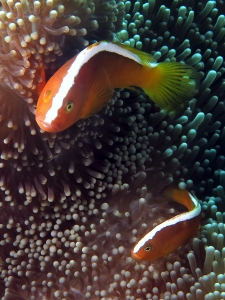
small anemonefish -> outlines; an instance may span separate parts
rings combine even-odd
[[[130,47],[121,44],[105,41],[101,41],[88,47],[66,63],[52,76],[43,89],[38,100],[36,112],[36,120],[41,129],[50,132],[57,132],[62,131],[69,127],[82,118],[86,118],[96,113],[107,104],[112,97],[115,88],[123,88],[134,89],[135,86],[143,89],[156,104],[167,111],[177,110],[181,104],[190,99],[197,92],[199,79],[199,74],[195,69],[187,65],[176,62],[167,62],[157,63],[151,55]]]
[[[165,195],[169,197],[173,200],[177,202],[182,204],[187,207],[189,211],[180,214],[160,224],[154,228],[138,241],[134,247],[131,253],[132,257],[137,260],[155,260],[159,258],[169,254],[175,250],[175,249],[184,244],[195,234],[199,227],[200,221],[201,206],[196,198],[186,190],[175,189],[167,190]]]

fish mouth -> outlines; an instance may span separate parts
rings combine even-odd
[[[59,132],[63,130],[61,124],[59,122],[55,121],[51,122],[53,123],[49,123],[45,121],[44,122],[44,118],[43,115],[39,114],[37,115],[36,116],[36,121],[40,128],[45,131],[48,132]]]
[[[140,257],[132,251],[131,250],[131,255],[133,259],[138,260],[140,260]]]

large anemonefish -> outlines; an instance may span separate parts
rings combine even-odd
[[[197,92],[199,79],[198,72],[193,68],[187,65],[176,62],[167,62],[157,63],[151,55],[130,47],[121,44],[105,41],[101,41],[88,47],[66,63],[52,76],[43,89],[38,100],[36,112],[36,121],[43,130],[50,132],[57,132],[62,131],[69,127],[80,119],[85,118],[96,113],[107,104],[113,95],[115,88],[126,88],[139,87],[143,89],[156,104],[167,111],[177,110],[181,104],[190,99]]]
[[[171,189],[166,192],[166,196],[168,196],[173,200],[177,202],[182,204],[187,207],[189,211],[180,214],[160,224],[154,228],[139,240],[134,247],[131,253],[132,257],[137,260],[155,260],[172,252],[177,248],[182,245],[186,243],[195,234],[198,229],[200,223],[200,219],[201,207],[196,197],[195,197],[186,190],[175,189]]]

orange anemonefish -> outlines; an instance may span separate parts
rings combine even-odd
[[[69,127],[82,118],[86,118],[96,113],[107,104],[112,97],[115,88],[123,88],[134,89],[135,86],[143,89],[156,104],[167,111],[177,110],[181,104],[190,99],[197,92],[199,79],[199,74],[195,69],[187,65],[176,62],[167,62],[157,63],[151,55],[130,47],[121,44],[105,41],[101,41],[88,47],[64,64],[50,79],[45,86],[38,100],[36,112],[36,120],[41,129],[50,132],[57,132],[62,131]]]
[[[41,80],[39,84],[37,85],[36,89],[38,96],[40,95],[43,89],[46,84],[46,80],[45,71],[44,64],[42,61],[42,65],[37,71],[39,76]]]
[[[167,190],[165,195],[170,197],[173,200],[186,206],[189,211],[180,214],[160,224],[154,228],[138,241],[134,247],[131,253],[132,257],[137,260],[155,260],[168,254],[174,251],[175,249],[184,244],[195,234],[199,227],[200,221],[201,206],[196,198],[186,190],[174,189],[170,189],[172,190]]]

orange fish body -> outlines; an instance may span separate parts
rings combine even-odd
[[[37,85],[36,90],[38,95],[40,95],[43,89],[46,84],[46,80],[45,71],[44,64],[42,61],[42,65],[41,68],[40,68],[36,71],[38,72],[38,76],[40,79],[40,83]]]
[[[132,88],[134,86],[142,88],[151,98],[155,102],[162,108],[168,111],[177,109],[179,105],[188,100],[196,93],[198,84],[198,73],[192,67],[176,62],[171,62],[157,63],[151,55],[124,45],[103,41],[92,45],[85,49],[60,68],[49,80],[42,91],[38,100],[36,114],[36,121],[43,130],[51,132],[56,132],[64,130],[69,127],[82,118],[86,118],[91,115],[96,113],[107,104],[113,95],[115,88]]]
[[[166,221],[160,224],[154,228],[143,237],[139,240],[132,250],[131,254],[134,259],[139,260],[155,260],[159,258],[169,254],[177,248],[182,245],[188,242],[189,239],[192,238],[199,228],[201,208],[199,203],[197,199],[186,190],[172,189],[165,194],[175,201],[180,203],[186,206],[190,210],[187,212],[185,212]]]

